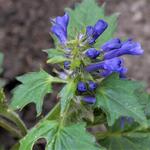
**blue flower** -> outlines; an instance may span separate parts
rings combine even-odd
[[[87,50],[85,54],[87,54],[85,55],[92,59],[94,59],[98,56],[100,55],[100,51],[99,51],[94,48],[91,48]]]
[[[95,27],[91,26],[87,26],[86,30],[87,40],[89,44],[94,44],[97,38],[105,31],[108,26],[107,22],[103,21],[105,20],[99,19],[101,20],[98,20],[96,24],[93,26]]]
[[[119,77],[123,79],[124,78],[126,78],[126,74],[128,69],[122,66],[121,68],[115,71],[105,70],[104,69],[101,73],[100,71],[100,76],[106,77],[110,75],[114,72],[119,73]]]
[[[122,44],[121,48],[117,49],[114,50],[104,54],[104,59],[110,59],[112,58],[121,56],[126,54],[131,55],[139,55],[143,54],[144,51],[141,47],[140,43],[132,41],[130,38],[129,40],[128,40],[124,42],[122,42]]]
[[[88,84],[89,90],[92,91],[93,91],[97,88],[97,84],[95,82],[91,81],[89,81]]]
[[[65,45],[67,41],[67,28],[69,21],[69,16],[66,12],[65,15],[61,17],[59,16],[52,20],[50,21],[54,24],[53,25],[51,29],[52,31],[59,40],[61,44]]]
[[[116,58],[118,57],[111,59],[102,61],[98,63],[94,63],[89,65],[85,67],[85,70],[88,72],[90,72],[102,69],[105,70],[114,72],[118,72],[122,69],[123,65],[123,60],[120,58]]]
[[[86,92],[87,90],[86,84],[83,82],[79,82],[77,85],[77,90],[80,92]]]
[[[122,48],[121,46],[120,50],[122,53],[123,54],[136,55],[140,55],[144,53],[144,50],[142,48],[140,43],[136,42],[135,42],[131,39],[128,40],[124,42],[123,43]]]
[[[112,39],[102,45],[101,48],[104,52],[106,52],[116,49],[120,48],[122,45],[122,43],[120,39],[119,38],[116,38]]]
[[[113,72],[114,71],[106,70],[102,70],[104,71],[100,72],[100,76],[105,77],[106,77],[112,74]]]
[[[86,96],[82,98],[83,101],[88,103],[92,104],[96,102],[96,98],[92,96]]]
[[[69,68],[70,70],[70,61],[65,61],[64,64],[64,68],[68,70]]]

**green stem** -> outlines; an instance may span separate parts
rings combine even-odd
[[[67,113],[69,109],[70,103],[66,106],[66,107],[65,111],[61,114],[60,119],[60,128],[64,126],[65,124]]]
[[[120,132],[122,131],[118,132],[113,132],[107,131],[105,132],[101,132],[95,133],[95,135],[96,139],[100,140],[105,138],[108,137],[115,137],[126,136],[130,133],[132,133],[132,131]]]
[[[106,138],[106,137],[110,138],[108,137],[113,137],[113,138],[117,137],[126,136],[130,133],[128,132],[111,132],[108,131],[104,132],[99,132],[94,134],[94,136],[95,136],[97,140],[101,140]]]
[[[60,111],[60,103],[59,101],[47,115],[43,120],[54,120],[59,119],[60,121],[60,122],[55,135],[53,138],[53,141],[57,141],[55,140],[57,137],[59,132],[63,126],[65,121],[65,117],[68,110],[68,105],[67,107],[63,115],[64,116],[61,116]],[[53,145],[55,145],[54,142]]]
[[[97,140],[100,140],[106,138],[104,137],[116,136],[121,134],[122,133],[118,133],[104,132],[99,132],[94,134],[96,135],[95,136]]]
[[[0,115],[6,118],[15,123],[20,130],[21,131],[21,135],[24,136],[26,135],[27,131],[27,129],[25,125],[18,115],[17,113],[16,113],[12,110],[8,108],[4,107],[2,108],[0,108]]]
[[[7,121],[2,118],[0,118],[0,127],[1,127],[8,131],[13,135],[18,138],[21,138],[21,134],[18,130],[11,126],[11,124]]]
[[[59,101],[47,115],[44,119],[45,120],[56,120],[54,119],[59,118],[60,114],[60,103]]]

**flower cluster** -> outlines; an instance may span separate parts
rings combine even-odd
[[[124,65],[124,63],[123,58],[120,58],[120,56],[127,55],[139,55],[143,54],[143,50],[138,42],[136,42],[131,39],[130,39],[123,41],[118,38],[111,39],[99,47],[99,49],[94,48],[94,43],[95,45],[96,41],[107,28],[108,26],[107,22],[101,19],[97,21],[95,25],[93,26],[87,26],[86,28],[86,32],[84,33],[79,33],[79,35],[76,41],[75,48],[73,45],[71,48],[69,39],[67,35],[67,29],[69,22],[69,16],[66,12],[65,15],[61,17],[60,16],[53,19],[51,21],[53,25],[51,29],[51,30],[59,40],[60,44],[66,51],[65,57],[70,58],[70,61],[65,61],[64,64],[64,68],[65,70],[69,70],[70,75],[74,74],[81,77],[79,77],[80,81],[77,85],[77,93],[82,97],[81,101],[82,100],[88,103],[95,103],[96,100],[94,94],[95,96],[95,91],[97,87],[97,84],[96,79],[99,78],[103,78],[108,76],[113,73],[118,73],[120,77],[121,78],[125,78],[125,74],[127,73],[127,69]],[[75,63],[76,59],[77,60],[79,61],[79,65],[72,69],[71,65]],[[88,75],[89,73],[91,78],[88,79]],[[87,77],[83,76],[87,73]],[[77,52],[75,51],[78,50]]]
[[[92,49],[88,49],[87,52],[87,56],[91,58],[92,59],[97,57],[98,52],[102,54],[103,54],[103,60],[99,62],[95,63],[93,63],[89,65],[85,68],[87,70],[85,71],[92,72],[98,70],[102,70],[100,73],[100,75],[105,77],[115,72],[119,73],[120,77],[125,77],[125,73],[127,72],[127,68],[124,67],[124,62],[122,58],[119,57],[126,54],[131,55],[139,55],[143,54],[143,49],[142,49],[140,44],[136,42],[135,42],[131,39],[124,41],[119,40],[121,39],[115,38],[105,43],[101,46],[100,50]]]

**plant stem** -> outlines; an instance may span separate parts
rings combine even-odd
[[[110,137],[114,137],[112,138],[124,136],[128,135],[129,132],[114,132],[106,131],[104,132],[99,132],[94,134],[94,136],[95,136],[97,140],[105,139],[107,136],[107,138]]]
[[[65,111],[61,114],[60,119],[60,127],[63,127],[65,123],[66,119],[66,116],[68,115],[66,115],[69,109],[70,103],[66,106],[66,107]]]
[[[60,103],[59,101],[47,115],[44,119],[45,120],[54,120],[58,117],[59,119],[60,113]]]
[[[133,131],[129,132],[131,131],[121,132],[122,131],[118,132],[104,131],[106,132],[101,132],[95,133],[95,135],[96,139],[100,140],[105,138],[108,137],[115,137],[126,136]]]
[[[13,134],[15,137],[20,138],[21,138],[21,134],[18,130],[11,126],[11,124],[7,121],[2,118],[0,118],[0,126]]]
[[[0,110],[0,115],[6,118],[15,123],[20,130],[21,132],[22,137],[26,135],[27,131],[27,129],[25,125],[18,115],[17,113],[16,113],[12,110],[6,107],[1,107]]]

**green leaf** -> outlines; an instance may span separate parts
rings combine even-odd
[[[97,90],[96,93],[96,97],[97,101],[96,102],[96,106],[102,108],[105,113],[106,113],[109,126],[112,126],[117,119],[122,116],[126,116],[134,118],[135,121],[145,126],[147,125],[147,120],[145,116],[144,111],[138,101],[138,99],[135,93],[135,90],[141,85],[134,81],[126,80],[119,79],[118,75],[114,74],[113,74],[101,82],[100,86]]]
[[[59,45],[60,43],[55,35],[50,32],[50,36],[52,37],[54,44],[55,45]]]
[[[12,108],[16,109],[21,108],[22,108],[26,105],[32,102],[36,104],[36,108],[38,116],[41,113],[42,109],[43,100],[45,95],[52,92],[52,87],[51,87],[52,82],[66,82],[58,78],[53,77],[44,71],[42,70],[38,72],[32,72],[25,75],[21,76],[17,78],[22,84],[18,86],[18,87],[14,89],[14,91],[11,104]]]
[[[137,131],[139,132],[135,132],[131,131],[133,132],[109,132],[105,133],[108,135],[102,140],[100,140],[100,143],[104,146],[108,148],[110,150],[149,150],[150,148],[150,132],[144,132],[140,131],[142,132]]]
[[[62,90],[60,91],[59,96],[61,99],[60,98],[61,102],[61,113],[63,113],[66,107],[73,98],[75,94],[76,90],[77,82],[77,80],[69,80],[71,81],[67,81],[69,82],[64,86]]]
[[[69,59],[65,57],[65,53],[62,49],[56,48],[57,49],[53,48],[52,49],[42,50],[48,54],[48,58],[47,63],[55,64],[56,63],[60,63],[66,61],[70,60]]]
[[[136,90],[135,94],[137,95],[138,99],[138,101],[141,105],[142,106],[145,113],[148,118],[150,115],[150,95],[146,92],[145,91],[144,87],[141,88],[137,90]]]
[[[85,30],[87,25],[93,25],[100,19],[104,19],[109,25],[107,29],[99,38],[96,43],[98,43],[95,45],[99,48],[100,45],[105,42],[111,38],[112,38],[117,26],[117,20],[118,14],[114,14],[111,16],[105,16],[104,9],[103,5],[102,7],[98,6],[98,5],[95,0],[82,0],[84,1],[80,4],[76,5],[75,9],[73,10],[72,10],[68,8],[66,9],[68,12],[70,16],[70,20],[68,29],[68,33],[70,37],[75,38],[76,35],[84,29]]]
[[[77,124],[65,127],[59,127],[59,123],[58,123],[55,121],[51,121],[45,120],[47,121],[42,122],[37,126],[35,127],[30,131],[28,133],[20,142],[20,146],[19,150],[32,150],[32,148],[34,144],[38,139],[43,138],[47,140],[46,150],[102,150],[95,142],[95,141],[94,137],[87,132],[86,132],[84,123]]]
[[[56,56],[64,56],[65,52],[62,50],[58,48],[54,49],[56,48],[51,48],[53,49],[42,50],[48,54],[48,57],[49,59]]]
[[[145,108],[145,112],[146,116],[150,117],[150,95],[148,95],[148,102],[146,104]]]
[[[69,61],[69,59],[63,56],[55,56],[47,60],[47,63],[56,64],[56,63],[60,63],[65,61]]]

